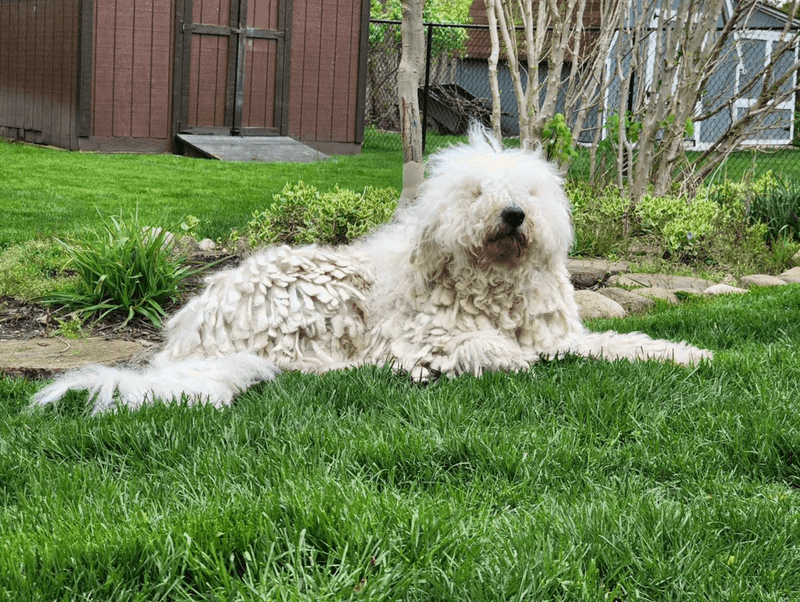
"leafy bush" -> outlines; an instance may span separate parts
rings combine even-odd
[[[85,238],[59,242],[69,255],[69,266],[78,273],[78,281],[72,290],[48,294],[42,301],[49,305],[60,305],[84,317],[97,315],[101,318],[110,313],[119,310],[127,312],[126,323],[136,315],[145,317],[158,327],[165,312],[163,306],[166,302],[178,300],[180,282],[197,271],[181,265],[184,258],[173,254],[173,240],[167,231],[159,228],[143,228],[139,223],[138,216],[134,215],[128,222],[112,216],[100,231],[90,230]]]
[[[768,234],[767,220],[754,219],[752,207],[757,205],[760,191],[772,191],[778,181],[770,171],[759,179],[749,182],[725,181],[701,188],[693,200],[681,195],[657,197],[648,194],[633,209],[616,188],[610,187],[600,191],[587,185],[573,181],[568,184],[567,190],[573,205],[573,220],[576,232],[576,243],[572,252],[579,255],[617,255],[626,253],[632,241],[642,240],[663,256],[686,263],[716,265],[741,271],[780,271],[792,265],[792,258],[800,247],[788,234],[798,232],[785,224],[776,230],[777,238]],[[792,217],[786,210],[782,215]],[[627,237],[624,227],[627,219]]]
[[[68,289],[76,278],[64,274],[64,268],[68,261],[68,256],[65,250],[53,241],[41,240],[31,240],[12,245],[0,251],[0,296],[7,296],[26,301],[34,300],[48,292]]]
[[[575,241],[572,251],[573,255],[604,256],[620,252],[624,241],[623,226],[623,216],[625,209],[625,201],[616,188],[608,187],[599,191],[584,181],[570,180],[567,184],[567,192],[573,207],[573,222],[575,230]]]
[[[699,242],[712,233],[715,221],[720,211],[719,205],[711,200],[697,197],[691,202],[684,196],[658,197],[647,195],[636,206],[634,212],[640,231],[657,234],[663,242],[665,249],[671,253],[690,253],[695,250]]]
[[[232,239],[245,238],[253,246],[264,244],[307,244],[316,243],[334,245],[346,244],[367,233],[375,227],[388,221],[393,215],[399,193],[393,188],[379,189],[368,187],[361,193],[337,187],[327,192],[321,192],[312,186],[299,182],[295,184],[287,184],[281,192],[273,196],[274,203],[264,211],[256,213],[243,231],[232,233]]]

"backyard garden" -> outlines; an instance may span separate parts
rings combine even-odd
[[[89,417],[86,394],[73,394],[53,407],[29,409],[30,398],[44,383],[15,375],[0,376],[0,598],[12,600],[794,600],[800,595],[800,284],[711,298],[684,293],[678,306],[659,301],[653,310],[631,318],[590,321],[591,330],[637,331],[714,350],[714,359],[692,368],[654,362],[602,362],[573,357],[540,362],[527,371],[446,378],[421,386],[386,367],[365,367],[316,376],[287,373],[247,391],[223,411],[174,401]],[[365,147],[362,154],[307,164],[226,163],[168,155],[108,155],[68,152],[0,140],[0,337],[147,337],[157,344],[160,324],[192,295],[205,272],[236,263],[254,249],[272,243],[345,243],[391,218],[401,182],[402,153]],[[700,275],[715,282],[756,272],[775,274],[797,265],[800,248],[800,175],[760,168],[758,153],[744,152],[693,192],[679,189],[632,204],[613,187],[600,189],[582,184],[579,159],[566,179],[576,233],[573,256],[627,260],[635,271]],[[202,255],[181,238],[213,240],[215,251]],[[25,327],[11,323],[9,308],[32,317]]]

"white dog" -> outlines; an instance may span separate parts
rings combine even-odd
[[[536,152],[504,149],[480,128],[472,128],[469,144],[452,147],[433,156],[418,200],[393,222],[352,246],[334,249],[315,246],[270,248],[247,259],[241,266],[209,276],[206,287],[168,322],[165,347],[145,371],[99,367],[69,373],[36,395],[36,403],[50,403],[73,389],[90,389],[97,411],[119,404],[135,407],[154,398],[181,398],[223,405],[252,383],[272,378],[278,370],[298,370],[318,373],[348,366],[389,363],[421,380],[440,373],[451,375],[527,369],[541,357],[555,357],[569,353],[604,359],[659,359],[690,365],[713,354],[687,344],[652,339],[643,334],[592,333],[583,328],[565,264],[573,238],[569,205],[558,172]]]

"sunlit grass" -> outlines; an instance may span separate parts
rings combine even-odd
[[[800,378],[800,289],[795,285],[713,300],[698,299],[637,318],[593,323],[595,329],[642,330],[654,336],[684,339],[716,351],[714,361],[694,369],[652,362],[600,362],[575,358],[539,363],[528,372],[456,378],[420,387],[386,369],[366,368],[315,376],[288,374],[249,390],[226,411],[172,405],[88,418],[84,398],[76,395],[52,409],[28,411],[24,408],[38,384],[9,379],[0,380],[0,593],[12,599],[177,600],[371,599],[376,600],[790,600],[800,596]]]
[[[360,192],[365,186],[402,188],[402,154],[376,151],[352,156],[339,156],[315,163],[234,163],[165,155],[96,154],[61,151],[0,140],[0,211],[3,216],[0,226],[0,247],[44,235],[65,236],[99,224],[103,217],[129,214],[138,209],[140,217],[156,226],[178,224],[187,214],[200,218],[197,233],[200,237],[225,238],[233,227],[243,227],[256,211],[262,211],[287,184],[301,180],[322,190],[332,190],[336,184]]]

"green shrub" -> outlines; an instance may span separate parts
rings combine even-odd
[[[295,184],[287,184],[281,192],[273,196],[274,203],[264,211],[256,213],[243,231],[233,231],[232,239],[244,238],[253,246],[265,244],[307,244],[316,243],[332,245],[346,244],[367,233],[375,227],[388,221],[393,215],[399,193],[394,188],[376,189],[367,186],[361,193],[337,187],[327,192],[321,192],[313,186],[299,182]]]
[[[18,244],[14,244],[0,251],[0,296],[8,296],[24,301],[31,301],[49,292],[64,290],[71,286],[75,278],[64,273],[64,268],[68,261],[68,255],[62,247],[53,241],[45,240],[31,240]]]
[[[42,299],[47,305],[60,305],[82,317],[97,316],[101,318],[114,311],[127,311],[126,323],[136,315],[145,317],[158,327],[165,312],[163,304],[179,299],[179,282],[197,271],[181,265],[185,258],[172,254],[173,241],[166,230],[141,227],[137,215],[126,222],[117,217],[110,217],[100,231],[90,230],[85,238],[59,242],[69,255],[69,266],[77,272],[78,281],[72,290],[49,294]]]
[[[667,251],[671,253],[692,253],[699,243],[713,231],[713,225],[720,211],[719,205],[711,200],[697,197],[691,202],[684,196],[672,196],[658,197],[647,195],[635,206],[634,214],[639,230],[659,237]]]
[[[785,225],[775,233],[780,236],[769,235],[766,220],[753,219],[752,209],[760,192],[773,190],[779,181],[769,172],[758,179],[748,182],[723,181],[700,189],[693,200],[679,194],[660,197],[647,195],[631,210],[627,199],[614,187],[598,190],[580,182],[570,181],[566,188],[572,203],[576,240],[572,253],[579,255],[610,256],[624,254],[632,241],[643,241],[659,255],[685,263],[714,265],[737,271],[780,271],[792,265],[792,258],[800,246],[790,235],[797,231]]]
[[[599,191],[584,181],[568,181],[567,190],[573,209],[573,222],[575,230],[575,241],[572,251],[574,255],[603,256],[619,252],[624,244],[623,218],[626,202],[615,187],[608,187]]]

